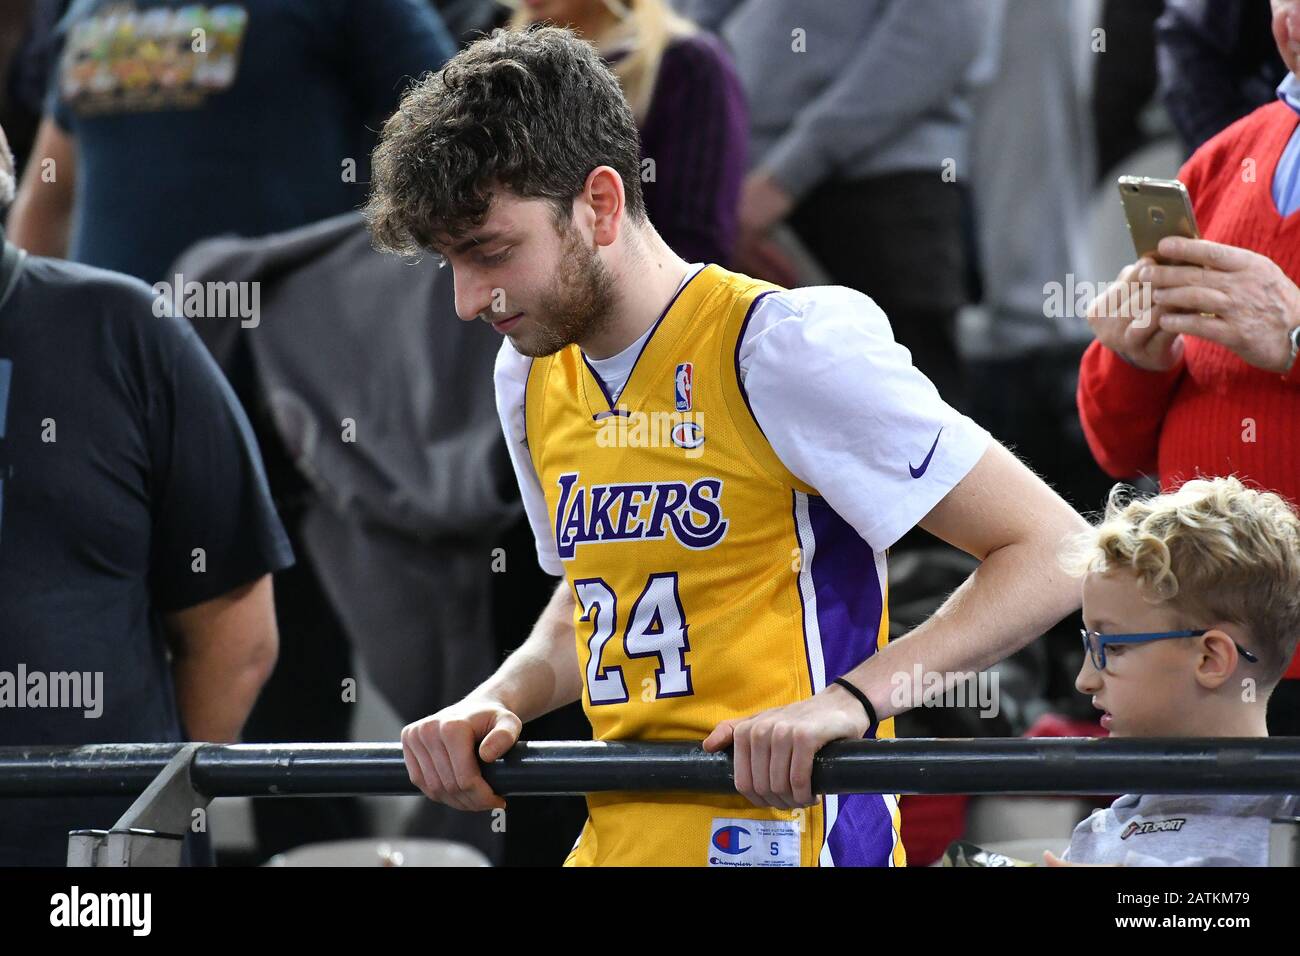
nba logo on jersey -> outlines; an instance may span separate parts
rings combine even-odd
[[[688,362],[676,365],[675,384],[676,410],[680,412],[691,411],[692,404],[693,363]]]

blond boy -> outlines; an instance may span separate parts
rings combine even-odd
[[[1069,543],[1064,563],[1082,578],[1085,656],[1075,684],[1103,714],[1101,722],[1113,737],[1265,737],[1267,700],[1294,654],[1300,632],[1300,519],[1280,496],[1247,488],[1234,477],[1189,481],[1174,492],[1128,502],[1116,488],[1099,525]],[[1297,795],[1128,795],[1078,825],[1062,860],[1047,852],[1048,865],[1084,864],[1205,866],[1266,865],[1270,819],[1300,813]]]

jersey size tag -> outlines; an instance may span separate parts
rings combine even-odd
[[[758,820],[739,818],[714,818],[711,822],[707,864],[711,867],[796,867],[800,865],[801,840],[797,824],[794,820]]]

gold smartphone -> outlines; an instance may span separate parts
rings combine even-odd
[[[1181,181],[1127,176],[1118,178],[1119,190],[1134,248],[1138,258],[1145,256],[1157,259],[1156,250],[1161,239],[1167,236],[1180,236],[1196,239],[1200,237],[1188,192]]]

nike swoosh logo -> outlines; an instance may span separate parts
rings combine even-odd
[[[940,436],[942,432],[941,428],[934,441],[928,453],[919,467],[912,466],[909,461],[909,469],[911,476],[915,479],[922,477],[928,468],[936,448]]]

